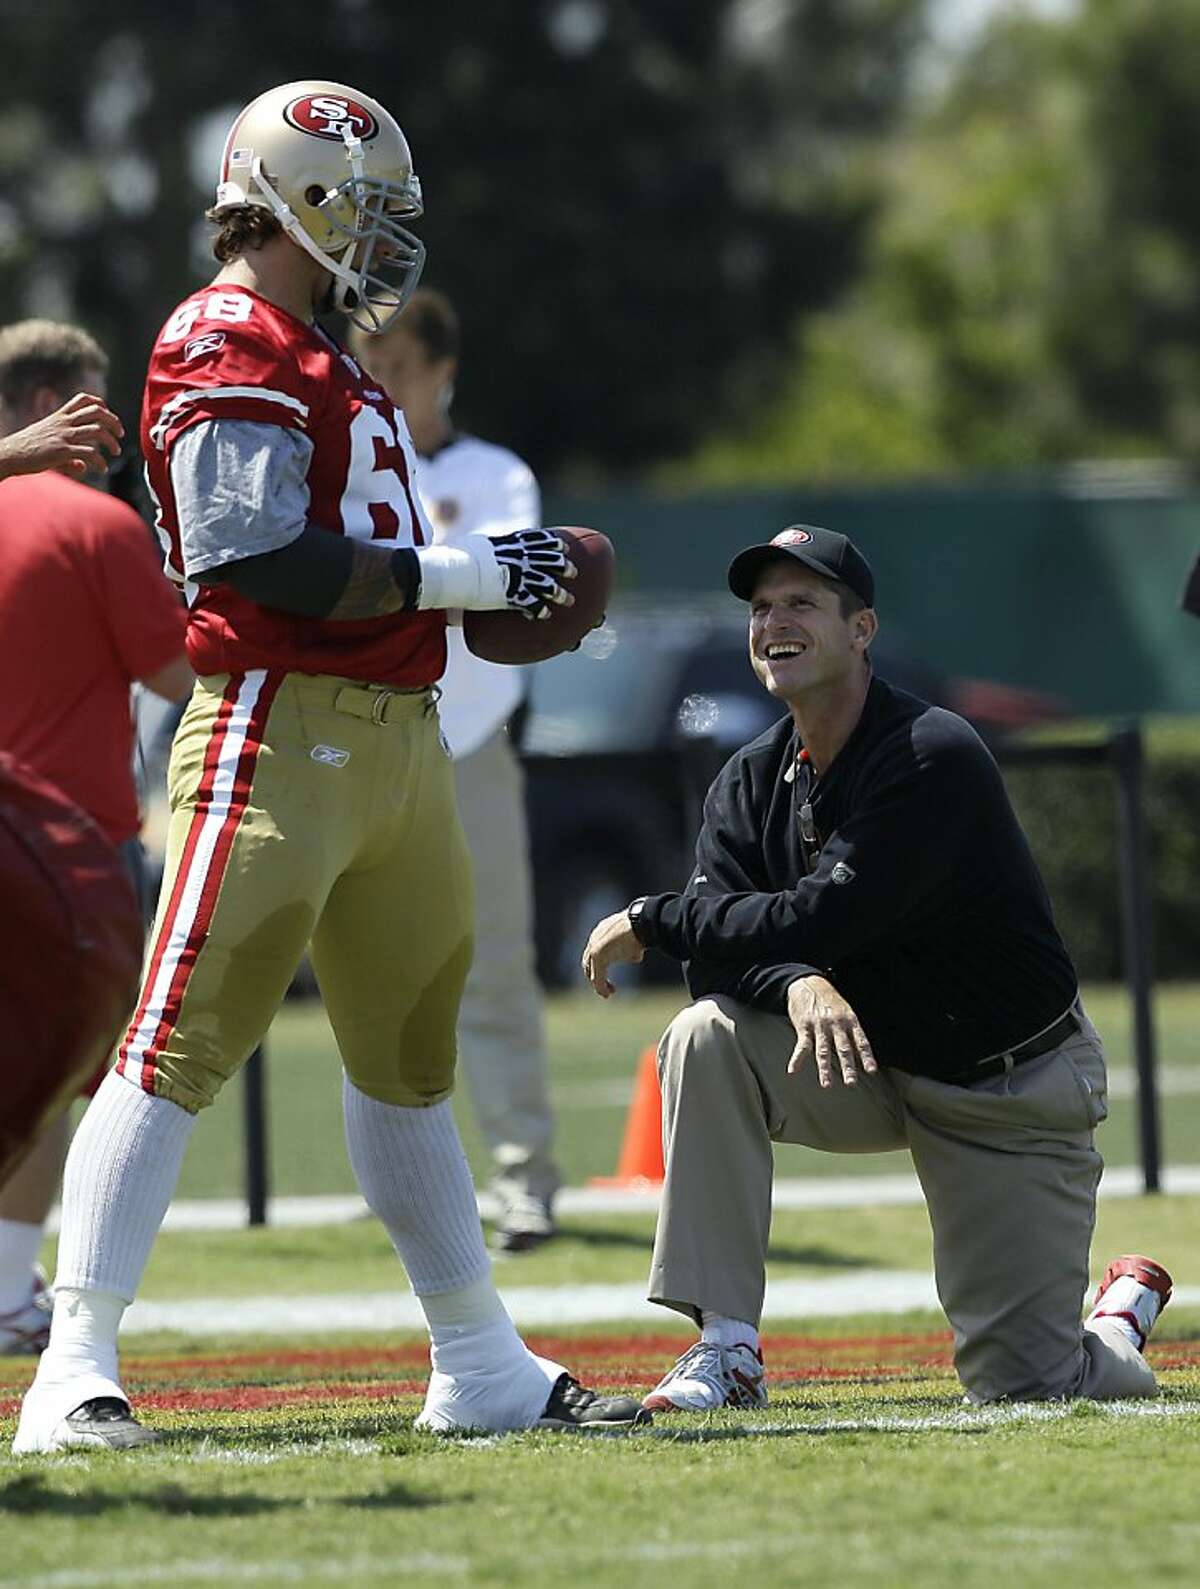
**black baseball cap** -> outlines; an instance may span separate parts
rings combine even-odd
[[[792,525],[780,532],[769,543],[746,548],[735,557],[728,569],[728,584],[733,593],[743,600],[750,600],[759,575],[765,566],[786,556],[792,557],[824,578],[842,582],[857,594],[868,607],[874,607],[874,578],[869,564],[846,535],[817,526],[809,525]]]

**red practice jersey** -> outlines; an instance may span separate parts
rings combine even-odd
[[[0,748],[60,787],[94,819],[113,843],[121,843],[137,834],[139,818],[132,766],[131,683],[153,676],[180,656],[184,643],[184,614],[175,589],[162,577],[152,538],[141,518],[127,505],[55,472],[0,481]]]
[[[204,288],[183,302],[168,319],[150,356],[140,437],[168,574],[184,588],[189,606],[187,653],[198,675],[236,673],[261,668],[334,675],[382,684],[416,687],[436,681],[445,667],[445,621],[442,612],[403,613],[355,622],[324,621],[266,608],[240,595],[229,584],[199,584],[186,578],[169,467],[171,446],[185,429],[204,420],[241,419],[303,431],[313,446],[307,479],[309,524],[392,548],[413,548],[433,541],[415,489],[415,458],[404,417],[350,355],[325,333],[239,285]]]

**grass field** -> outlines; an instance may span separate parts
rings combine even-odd
[[[1194,1583],[1200,1526],[1195,1503],[1200,1404],[1200,1356],[1195,1343],[1159,1349],[1164,1398],[1152,1408],[1081,1406],[978,1411],[961,1407],[942,1335],[863,1322],[833,1341],[796,1332],[768,1340],[779,1387],[774,1405],[758,1415],[691,1417],[616,1440],[530,1434],[501,1440],[444,1442],[412,1433],[423,1355],[418,1349],[342,1346],[306,1356],[265,1350],[239,1357],[154,1356],[130,1363],[130,1378],[170,1437],[166,1445],[125,1458],[82,1455],[0,1462],[1,1584],[31,1589],[99,1589],[107,1585],[256,1583],[319,1586],[393,1582],[534,1585],[729,1584],[746,1574],[758,1585],[988,1587],[1012,1574],[1034,1589],[1091,1584],[1105,1567],[1143,1582]],[[583,1364],[598,1384],[640,1382],[660,1359],[660,1342],[611,1337],[599,1342],[536,1341]]]
[[[625,993],[604,1003],[585,991],[548,1000],[548,1046],[561,1161],[571,1184],[613,1173],[632,1079],[641,1048],[655,1042],[684,999],[670,989],[637,995]],[[355,1189],[342,1141],[339,1062],[324,1013],[316,1002],[292,1002],[281,1011],[267,1045],[272,1189],[282,1195],[349,1192]],[[1160,1063],[1165,1084],[1162,1114],[1166,1163],[1200,1163],[1200,986],[1165,985],[1157,1000]],[[1124,990],[1105,986],[1086,990],[1087,1006],[1105,1041],[1115,1085],[1100,1143],[1109,1164],[1136,1162],[1137,1127],[1132,1087],[1131,1019]],[[179,1185],[180,1196],[236,1195],[242,1184],[241,1088],[235,1083],[201,1119]],[[786,1148],[778,1155],[782,1175],[831,1174],[847,1169],[847,1161],[797,1148]],[[456,1105],[473,1168],[481,1178],[487,1170],[468,1100],[461,1092]],[[906,1154],[855,1156],[853,1173],[894,1172],[908,1163]]]
[[[1074,1589],[1112,1572],[1170,1585],[1196,1583],[1200,1528],[1200,1196],[1101,1201],[1094,1255],[1097,1273],[1112,1252],[1144,1248],[1166,1263],[1190,1298],[1169,1308],[1151,1349],[1164,1393],[1154,1404],[973,1409],[962,1405],[944,1320],[936,1312],[772,1319],[765,1336],[773,1399],[762,1413],[682,1417],[616,1439],[529,1434],[498,1439],[444,1441],[412,1431],[428,1365],[417,1333],[302,1334],[303,1308],[319,1297],[394,1295],[404,1282],[383,1232],[369,1219],[329,1228],[164,1234],[147,1270],[144,1299],[186,1307],[189,1324],[176,1331],[127,1337],[126,1384],[167,1442],[145,1452],[14,1459],[6,1451],[30,1363],[0,1358],[0,1589],[132,1589],[136,1586],[418,1584],[719,1586],[752,1575],[755,1584],[884,1589],[987,1589],[1010,1574],[1030,1589]],[[676,1007],[670,995],[596,1003],[572,996],[551,1003],[550,1028],[563,1161],[573,1184],[613,1167],[634,1059]],[[292,1005],[280,1018],[269,1053],[276,1190],[293,1193],[351,1189],[341,1142],[336,1061],[316,1009]],[[770,1284],[930,1270],[930,1235],[921,1207],[777,1211],[769,1265]],[[643,1283],[652,1231],[650,1215],[571,1217],[559,1242],[496,1267],[502,1289]],[[684,1322],[647,1307],[633,1323],[528,1332],[532,1342],[600,1387],[647,1387],[692,1336]],[[1160,1000],[1168,1163],[1199,1160],[1200,993],[1177,988]],[[235,1096],[200,1123],[183,1192],[230,1195],[240,1184],[240,1137]],[[294,1300],[295,1326],[278,1335],[235,1333],[222,1323],[224,1301],[265,1296]],[[1088,1001],[1105,1032],[1117,1075],[1128,1063],[1120,996],[1098,989]],[[1135,1139],[1130,1105],[1118,1098],[1102,1142],[1110,1162],[1131,1162]],[[790,1149],[779,1158],[787,1175],[837,1172],[840,1163]]]

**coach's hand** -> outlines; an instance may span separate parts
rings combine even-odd
[[[592,931],[582,957],[582,967],[589,984],[598,995],[604,998],[611,996],[616,990],[607,975],[609,967],[618,963],[638,963],[644,958],[645,948],[635,934],[627,911],[623,910],[602,920]]]
[[[79,478],[89,473],[103,473],[110,459],[119,456],[123,428],[120,419],[97,397],[81,391],[50,414],[13,433],[0,442],[0,477],[56,469]]]
[[[856,1085],[860,1067],[865,1074],[875,1074],[878,1069],[870,1044],[854,1011],[831,983],[823,977],[814,975],[795,979],[787,989],[788,1015],[796,1034],[796,1045],[788,1065],[788,1073],[795,1073],[807,1062],[815,1060],[819,1084],[823,1088],[831,1087],[836,1073],[845,1085]]]

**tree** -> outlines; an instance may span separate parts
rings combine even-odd
[[[940,96],[897,142],[862,274],[833,311],[804,320],[795,335],[793,369],[785,395],[735,442],[719,441],[703,450],[696,473],[709,480],[914,474],[1038,466],[1082,456],[1200,454],[1200,218],[1195,201],[1200,121],[1194,85],[1200,65],[1200,9],[1190,0],[1094,0],[1072,21],[1001,20],[988,31]]]
[[[192,169],[197,137],[213,111],[229,113],[271,83],[316,73],[364,87],[394,109],[410,140],[427,195],[428,278],[460,302],[466,337],[460,416],[553,473],[632,469],[689,445],[705,425],[726,421],[781,368],[788,324],[831,299],[852,273],[874,194],[868,152],[900,115],[925,0],[774,0],[551,0],[499,7],[463,0],[403,8],[383,0],[337,0],[296,24],[295,7],[268,0],[249,6],[218,0],[183,10],[129,0],[119,10],[79,0],[65,25],[62,8],[6,0],[6,123],[0,163],[7,198],[0,208],[0,310],[6,319],[39,310],[82,318],[113,350],[116,395],[130,418],[151,341],[165,313],[201,276],[197,218],[212,189]]]

